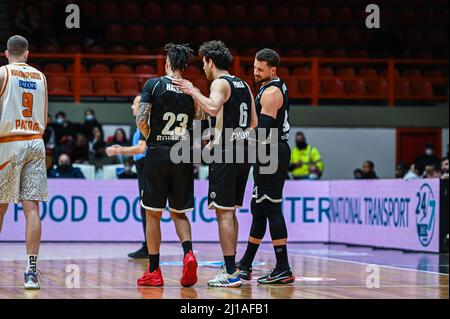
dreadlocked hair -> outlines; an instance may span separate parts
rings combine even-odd
[[[188,66],[190,58],[194,51],[190,48],[188,44],[179,44],[169,43],[165,45],[164,49],[167,54],[170,64],[172,70],[177,70],[184,71]]]

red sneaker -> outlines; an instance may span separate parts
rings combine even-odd
[[[147,270],[142,277],[137,280],[137,284],[140,286],[149,286],[160,287],[164,285],[164,282],[161,270],[159,267],[158,269],[152,272],[151,274],[149,270]]]
[[[180,281],[181,285],[185,287],[189,287],[194,285],[196,284],[198,279],[197,276],[197,270],[198,264],[196,258],[191,250],[189,253],[185,255],[183,262],[183,267],[182,276]]]

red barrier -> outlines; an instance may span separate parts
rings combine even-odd
[[[402,76],[396,74],[398,67],[412,66],[429,67],[444,66],[448,70],[448,60],[419,60],[320,58],[316,57],[308,58],[297,58],[287,57],[282,59],[283,66],[304,68],[304,74],[286,74],[281,76],[288,86],[289,94],[292,99],[309,100],[311,105],[316,106],[325,100],[358,100],[365,101],[376,100],[385,101],[390,106],[394,106],[396,102],[404,100],[413,101],[448,101],[448,89],[443,90],[445,95],[435,95],[434,86],[448,87],[448,76]],[[93,73],[83,72],[83,63],[108,60],[116,62],[153,62],[156,66],[156,74],[138,74],[134,73],[116,74],[106,74],[118,86],[122,79],[138,79],[140,88],[148,78],[164,75],[165,56],[159,55],[119,55],[97,54],[57,54],[31,53],[29,61],[32,65],[35,60],[43,60],[60,63],[61,60],[73,60],[73,72],[46,72],[47,77],[64,77],[70,80],[71,88],[66,92],[54,92],[50,91],[50,95],[58,95],[73,96],[75,102],[79,103],[82,96],[130,96],[132,92],[121,92],[117,90],[103,91],[95,89],[88,92],[83,92],[82,85],[82,79],[94,80],[94,83],[105,78],[105,73]],[[253,75],[251,71],[247,74],[243,73],[244,66],[252,68],[254,58],[236,56],[233,60],[232,72],[247,81],[255,92],[257,88],[253,80]],[[383,69],[380,75],[344,74],[336,75],[327,73],[327,66],[337,67],[341,65],[349,68],[374,66]],[[186,76],[195,83],[202,87],[203,91],[208,90],[203,73]],[[369,89],[373,83],[374,90]],[[200,61],[196,57],[194,61]]]

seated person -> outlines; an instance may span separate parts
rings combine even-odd
[[[68,155],[63,153],[59,156],[57,165],[53,168],[51,170],[49,174],[49,178],[74,178],[83,179],[85,178],[82,172],[79,168],[73,167],[71,163],[70,158]]]
[[[132,171],[133,163],[133,162],[132,158],[127,158],[124,163],[124,171],[118,175],[118,178],[121,179],[137,179],[137,175],[136,173]]]

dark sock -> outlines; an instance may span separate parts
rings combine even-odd
[[[183,251],[184,251],[184,255],[188,254],[191,250],[192,252],[192,242],[190,241],[186,241],[182,243]]]
[[[245,253],[240,262],[242,265],[246,266],[251,267],[258,249],[259,248],[259,244],[256,244],[249,242],[248,243]]]
[[[233,274],[235,271],[236,273],[235,256],[236,255],[231,255],[233,256],[224,256],[226,270],[228,274]]]
[[[159,267],[159,262],[160,254],[155,254],[157,255],[149,255],[150,268],[150,272],[152,272],[158,269]]]
[[[276,267],[277,270],[284,270],[282,271],[289,269],[289,264],[286,245],[282,245],[280,246],[274,246],[275,253],[277,262]]]

